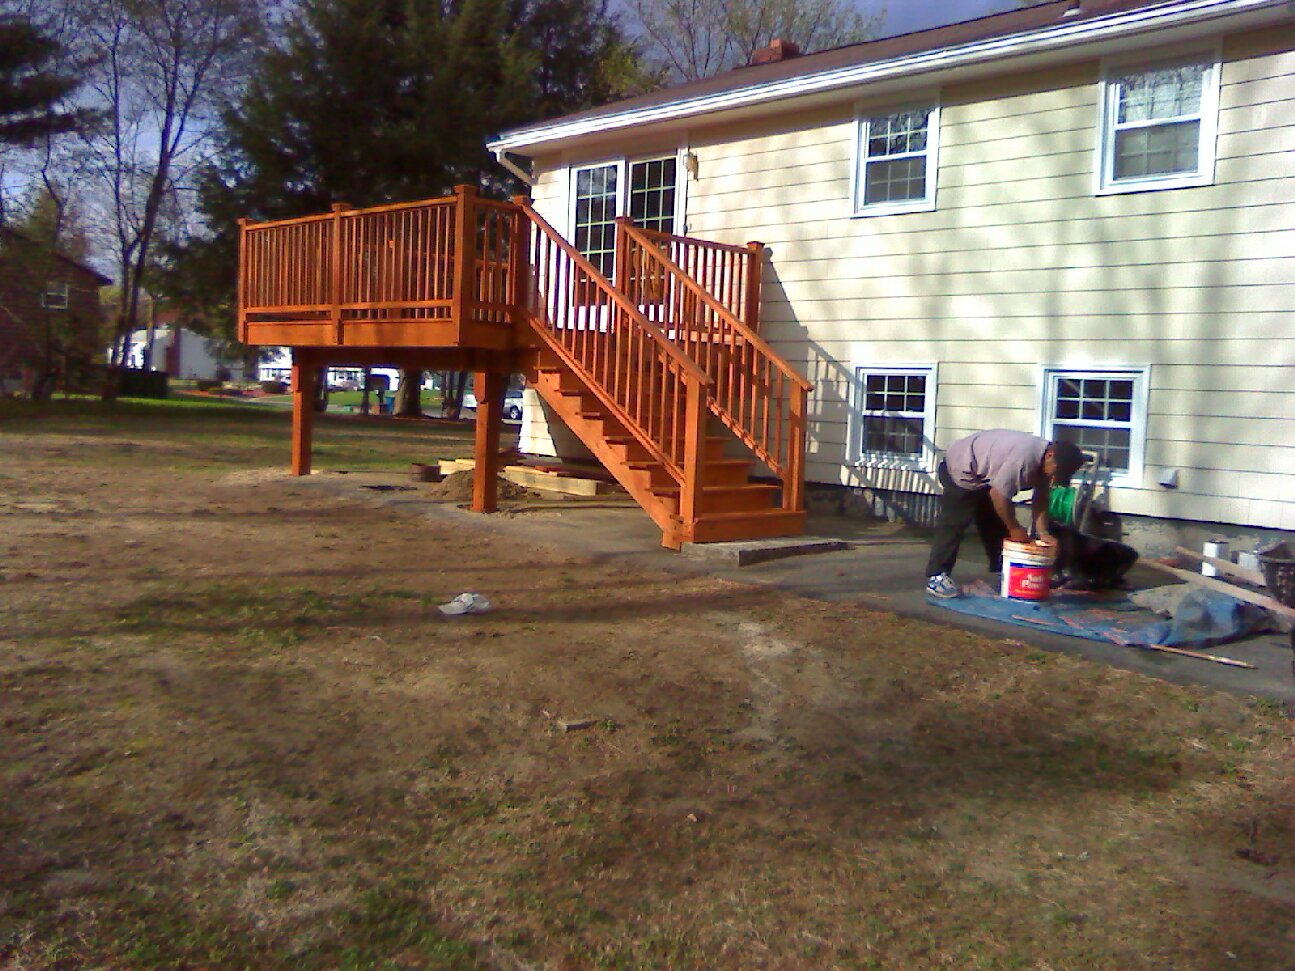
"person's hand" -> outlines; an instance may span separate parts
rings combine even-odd
[[[1053,535],[1044,531],[1038,537],[1035,544],[1042,546],[1058,546],[1058,539]]]
[[[1029,542],[1028,532],[1019,526],[1016,527],[1009,529],[1008,538],[1010,541],[1024,544]]]

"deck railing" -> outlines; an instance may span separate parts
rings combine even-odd
[[[617,223],[618,287],[637,306],[714,381],[709,409],[783,481],[783,508],[798,511],[803,508],[803,472],[807,395],[812,385],[803,378],[754,331],[666,254],[658,235],[634,226],[626,219]]]
[[[700,285],[735,317],[744,322],[751,331],[758,332],[764,243],[750,242],[743,246],[727,244],[671,234],[637,227],[640,238],[651,241],[677,266]],[[644,280],[645,296],[649,296],[651,284],[665,281]]]
[[[549,348],[584,379],[586,385],[681,486],[680,515],[685,521],[696,520],[697,492],[703,459],[705,403],[713,382],[677,346],[540,216],[523,196],[514,200],[529,222],[528,261],[530,268],[529,292],[522,304],[528,320]]]
[[[455,320],[508,325],[517,300],[516,285],[519,275],[514,257],[521,216],[514,205],[478,198],[475,187],[459,186],[453,196],[356,210],[340,203],[327,215],[242,225],[240,265],[240,324],[267,319],[282,323],[333,323],[339,344],[346,324],[356,321],[398,323]]]

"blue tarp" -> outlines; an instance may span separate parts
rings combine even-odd
[[[1043,603],[1003,599],[982,580],[963,588],[963,596],[951,600],[928,598],[930,603],[953,611],[1055,633],[1134,646],[1157,645],[1198,648],[1235,640],[1264,629],[1268,623],[1267,611],[1214,590],[1194,589],[1186,594],[1170,620],[1132,603],[1124,591],[1054,591],[1051,599]]]

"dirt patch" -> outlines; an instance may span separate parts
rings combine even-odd
[[[40,969],[382,968],[467,969],[1040,969],[1108,971],[1285,969],[1295,944],[1295,752],[1289,724],[1270,708],[899,618],[860,604],[826,604],[714,579],[629,569],[306,486],[284,473],[288,422],[249,438],[243,423],[91,416],[63,418],[53,450],[40,423],[4,434],[0,613],[0,968]],[[319,467],[351,466],[371,448],[396,471],[427,446],[425,434],[345,428],[345,439],[321,425]],[[467,589],[490,597],[490,614],[444,617],[435,607]],[[67,447],[67,437],[168,442],[168,448],[118,452]]]
[[[438,483],[431,484],[427,488],[429,494],[439,499],[459,503],[470,503],[473,496],[473,471],[466,470],[449,474]],[[499,475],[497,482],[497,499],[509,501],[530,500],[544,498],[542,493],[521,486]]]

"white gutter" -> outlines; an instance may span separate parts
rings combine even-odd
[[[492,143],[490,147],[497,162],[527,186],[534,187],[535,182],[532,176],[520,167],[509,158],[505,149],[496,147]]]
[[[503,134],[486,144],[498,156],[508,149],[537,146],[549,142],[678,119],[912,75],[954,69],[998,59],[1041,53],[1064,47],[1111,40],[1148,31],[1186,26],[1239,14],[1293,6],[1291,0],[1182,0],[1171,3],[1046,27],[1027,32],[771,82],[594,117],[562,121]]]

